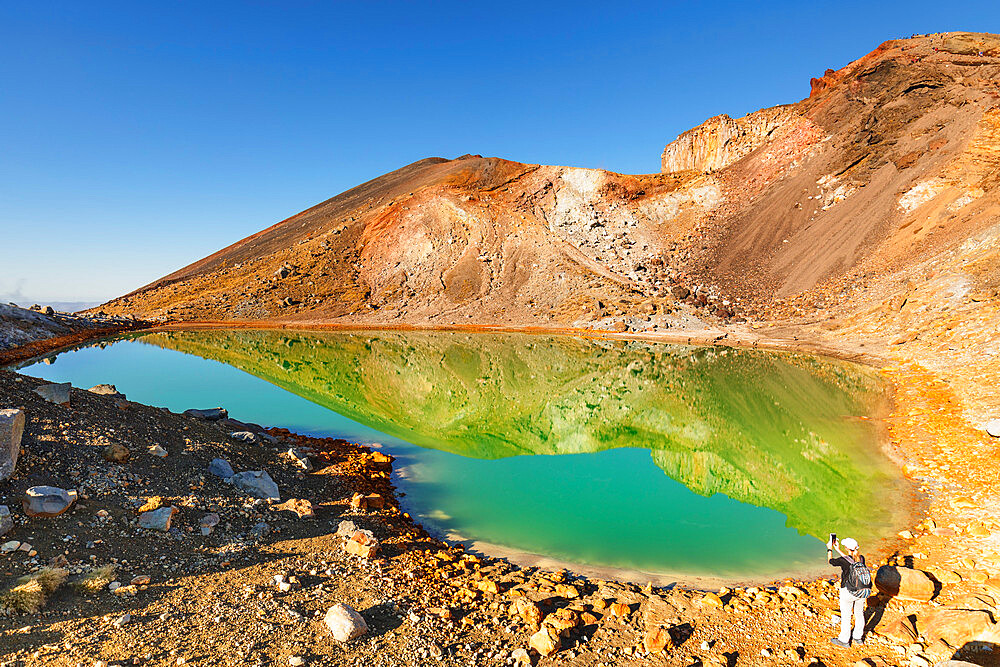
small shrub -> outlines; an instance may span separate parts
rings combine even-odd
[[[0,595],[0,607],[9,612],[36,613],[44,606],[49,596],[65,582],[67,577],[67,570],[60,568],[42,568],[37,572],[20,578],[12,588]]]
[[[77,591],[83,594],[95,594],[106,588],[109,583],[113,580],[117,566],[109,564],[93,569],[72,584]]]

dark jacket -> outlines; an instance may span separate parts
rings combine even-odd
[[[829,560],[830,565],[841,568],[841,588],[847,588],[847,579],[851,566],[855,562],[848,556],[838,556],[836,557],[831,557]],[[860,562],[866,563],[864,555],[859,555]]]

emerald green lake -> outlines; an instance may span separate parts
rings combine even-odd
[[[876,413],[885,400],[884,389],[871,369],[802,354],[539,335],[364,331],[343,333],[244,330],[155,333],[128,337],[64,353],[20,372],[84,388],[110,382],[134,400],[175,410],[225,406],[233,418],[379,445],[397,458],[396,481],[406,508],[442,535],[578,564],[674,575],[751,578],[822,569],[826,533],[854,536],[865,545],[896,532],[906,510],[884,500],[906,497],[903,479],[879,449]]]

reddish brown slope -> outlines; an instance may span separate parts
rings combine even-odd
[[[763,110],[734,121],[722,115],[682,135],[663,151],[664,173],[634,177],[595,170],[529,165],[478,156],[420,161],[350,190],[105,306],[108,311],[185,320],[265,320],[383,324],[479,324],[651,328],[694,326],[732,311],[773,316],[855,306],[867,293],[886,299],[913,269],[995,226],[998,207],[1000,39],[992,35],[944,34],[886,43],[859,60],[813,81],[813,94],[802,102]]]
[[[990,227],[1000,146],[996,140],[997,81],[1000,77],[1000,40],[993,36],[938,35],[885,43],[869,55],[815,82],[813,96],[791,107],[794,112],[776,134],[744,158],[719,173],[733,207],[718,219],[696,272],[703,278],[750,299],[762,307],[773,306],[773,297],[813,296],[811,291],[828,281],[851,282],[878,277],[952,245],[957,239]],[[928,217],[920,189],[903,202],[904,195],[928,180],[938,210]],[[912,230],[938,228],[933,238],[899,231],[909,226]]]

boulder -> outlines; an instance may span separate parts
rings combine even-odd
[[[576,586],[569,584],[556,584],[555,589],[555,595],[568,599],[574,599],[579,597],[580,595],[579,591]]]
[[[374,537],[370,531],[362,530],[357,530],[353,534],[344,544],[344,549],[347,553],[364,558],[371,558],[377,555],[379,547],[378,541]]]
[[[67,511],[77,499],[77,492],[73,490],[65,490],[57,487],[47,486],[34,486],[26,490],[22,502],[22,506],[26,514],[31,517],[53,517],[58,516]]]
[[[510,609],[510,614],[519,616],[526,625],[536,631],[541,625],[543,615],[541,609],[537,604],[526,598],[516,598],[512,603]]]
[[[0,505],[0,536],[4,535],[12,529],[14,524],[10,512],[9,507],[5,505]]]
[[[236,474],[231,465],[227,460],[220,458],[215,458],[210,463],[207,470],[213,475],[227,480],[233,477]]]
[[[368,632],[368,626],[359,613],[350,606],[342,603],[334,604],[327,612],[323,619],[335,641],[344,643],[362,636]]]
[[[371,467],[376,470],[388,472],[391,472],[393,459],[392,457],[381,452],[375,452],[371,453]]]
[[[229,481],[238,488],[244,491],[250,495],[258,498],[279,500],[280,498],[278,486],[264,470],[257,471],[247,471],[236,474],[231,477]]]
[[[890,639],[899,644],[907,646],[916,641],[919,635],[915,626],[910,617],[905,616],[883,628],[877,629],[877,633]]]
[[[33,391],[48,402],[65,406],[69,406],[70,402],[70,393],[71,383],[51,383],[38,387]]]
[[[700,599],[700,604],[706,607],[713,608],[717,608],[721,609],[724,605],[720,597],[716,593],[708,592]]]
[[[643,639],[643,645],[647,652],[651,654],[657,654],[663,651],[667,647],[672,645],[672,641],[669,632],[666,628],[659,627],[657,628],[650,628],[645,631]]]
[[[100,395],[109,396],[115,398],[125,399],[127,397],[118,391],[114,384],[99,384],[87,390],[88,392]]]
[[[139,524],[142,528],[164,532],[169,531],[172,518],[178,511],[176,507],[170,506],[150,511],[144,512],[139,515]]]
[[[993,622],[989,613],[981,610],[951,609],[938,609],[925,617],[917,616],[917,630],[929,641],[941,639],[954,648],[960,648],[969,642],[977,639],[984,633],[993,627]]]
[[[924,571],[903,567],[884,565],[877,569],[874,583],[876,588],[884,594],[909,600],[920,601],[929,601],[935,596],[935,581]]]
[[[260,443],[260,438],[256,434],[250,431],[238,431],[230,433],[230,437],[241,442],[248,443]]]
[[[305,518],[311,518],[315,517],[315,513],[313,505],[309,500],[292,498],[281,504],[275,506],[274,509],[280,511],[289,511],[295,513],[300,519]]]
[[[622,602],[615,602],[608,607],[608,612],[611,616],[619,618],[627,618],[631,613],[631,608],[626,604]]]
[[[0,481],[10,478],[14,472],[20,449],[20,445],[25,423],[25,416],[24,411],[17,409],[2,409],[0,413]]]
[[[113,443],[105,447],[102,453],[103,457],[106,461],[119,463],[127,461],[130,455],[129,449],[120,443]]]
[[[987,423],[985,427],[988,434],[994,437],[1000,437],[1000,419],[994,419]]]
[[[184,411],[183,414],[185,416],[208,421],[217,421],[226,418],[228,415],[228,411],[221,407],[206,409],[189,409]]]
[[[977,664],[961,660],[948,659],[935,664],[934,667],[979,667]]]
[[[370,510],[384,509],[385,504],[384,498],[379,494],[370,494],[366,495],[359,493],[355,493],[352,497],[350,504],[353,509]]]
[[[557,631],[547,626],[543,626],[529,638],[529,647],[533,649],[543,656],[549,656],[560,650],[561,646],[561,641],[560,636]]]
[[[492,595],[496,595],[500,593],[500,588],[498,583],[491,579],[483,579],[475,582],[476,588],[482,592],[491,594]]]

